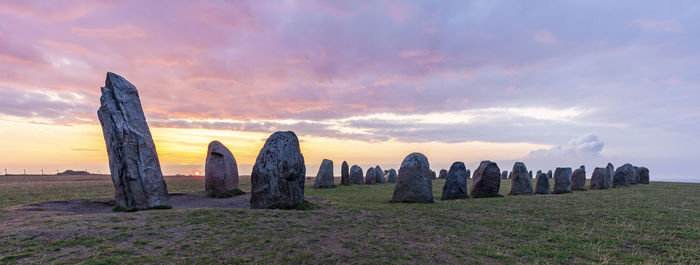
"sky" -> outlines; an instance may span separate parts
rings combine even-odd
[[[337,176],[343,160],[366,167],[397,168],[408,153],[423,152],[435,171],[462,160],[473,171],[481,160],[494,160],[502,170],[511,170],[515,161],[524,161],[531,171],[586,165],[589,173],[611,161],[616,167],[628,163],[649,167],[652,180],[700,181],[694,169],[700,160],[700,52],[700,4],[696,1],[436,1],[6,1],[0,1],[0,167],[12,173],[52,173],[69,169],[108,173],[107,154],[97,114],[101,87],[108,71],[121,75],[137,87],[165,174],[190,174],[203,170],[208,142],[219,139],[236,157],[242,176],[248,174],[265,139],[276,130],[294,130],[299,137],[307,165],[307,175],[314,176],[323,158],[333,159]]]

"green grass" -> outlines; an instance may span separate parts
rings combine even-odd
[[[305,211],[269,209],[194,209],[128,212],[85,215],[39,212],[0,212],[0,263],[21,264],[35,263],[94,264],[151,263],[316,264],[352,263],[357,264],[509,264],[513,263],[566,264],[634,263],[639,264],[700,264],[700,184],[653,182],[649,185],[638,185],[607,190],[578,191],[554,195],[508,196],[497,198],[475,198],[439,201],[444,180],[434,180],[433,185],[435,203],[390,203],[394,184],[342,186],[332,189],[311,189],[312,181],[307,181],[306,196],[327,198]],[[0,207],[41,201],[112,196],[112,186],[110,179],[35,182],[30,184],[7,181],[0,177]],[[195,192],[203,194],[203,178],[166,178],[170,192]],[[505,196],[510,190],[510,180],[503,180],[500,192]],[[250,191],[249,181],[241,178],[241,190]]]

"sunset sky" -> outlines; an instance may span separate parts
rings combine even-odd
[[[433,170],[448,168],[453,161],[464,161],[472,171],[481,160],[495,160],[502,170],[511,170],[514,161],[523,161],[532,170],[586,165],[589,177],[595,166],[603,167],[609,161],[618,167],[626,162],[649,167],[652,180],[698,180],[696,169],[700,156],[700,5],[697,1],[307,1],[4,1],[0,1],[0,171],[36,173],[70,169],[108,172],[107,154],[97,114],[101,87],[108,70],[123,76],[138,88],[165,174],[191,174],[203,168],[208,142],[219,139],[237,158],[241,174],[247,176],[264,141],[275,130],[293,130],[299,136],[309,175],[315,175],[322,158],[334,159],[337,176],[343,160],[362,166],[398,167],[408,152],[426,153]]]

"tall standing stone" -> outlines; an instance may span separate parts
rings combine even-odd
[[[395,187],[391,202],[434,202],[432,191],[431,172],[435,172],[430,170],[428,160],[426,156],[420,153],[412,153],[405,157],[401,164],[398,174],[398,178]]]
[[[467,174],[467,179],[471,178],[471,173],[470,169],[468,169],[466,170]]]
[[[353,165],[350,170],[350,182],[353,184],[360,185],[364,184],[363,170],[359,166],[355,165]]]
[[[251,175],[252,192],[251,197],[251,208],[257,209],[264,208],[281,208],[285,209],[294,208],[304,202],[304,187],[306,170],[303,156],[300,151],[299,141],[295,133],[291,131],[278,131],[271,135],[267,140],[257,156]]]
[[[376,184],[376,171],[374,167],[369,167],[371,168],[368,168],[366,173],[365,176],[365,184],[371,185]]]
[[[528,176],[530,177],[531,180],[533,178],[533,174],[531,170],[528,172]]]
[[[612,163],[608,163],[606,167],[606,173],[605,177],[607,184],[607,188],[612,188],[614,184],[613,179],[615,168]]]
[[[501,179],[508,179],[508,171],[502,171],[501,175]]]
[[[381,184],[385,184],[386,182],[386,178],[384,177],[384,173],[383,171],[379,165],[375,166],[375,173],[376,183]]]
[[[554,176],[555,184],[553,193],[557,194],[560,193],[566,193],[571,191],[571,184],[572,172],[571,168],[558,168],[560,167],[556,168],[554,172]]]
[[[448,172],[446,177],[446,181],[443,187],[441,199],[443,200],[458,199],[464,199],[468,198],[467,191],[467,173],[465,164],[462,162],[454,162],[451,166]]]
[[[574,190],[586,190],[585,186],[586,182],[586,176],[585,167],[582,165],[581,167],[573,171],[572,176],[572,180],[571,189]]]
[[[228,148],[218,141],[212,141],[208,146],[205,168],[205,191],[209,196],[218,197],[231,197],[237,192],[239,192],[239,184],[237,163],[233,155]]]
[[[549,179],[548,175],[540,171],[537,176],[535,192],[537,194],[549,194],[552,192],[551,191]]]
[[[97,112],[102,127],[108,155],[111,175],[115,190],[115,199],[118,206],[124,209],[144,209],[156,207],[171,207],[166,184],[164,180],[155,146],[144,114],[141,105],[137,89],[130,83],[119,75],[109,72],[106,77],[105,86],[101,88],[100,108]]]
[[[326,188],[335,186],[334,181],[333,164],[333,160],[323,159],[318,172],[314,183],[313,188]]]
[[[501,179],[500,178],[501,173],[496,163],[487,160],[481,162],[478,168],[474,172],[472,184],[469,192],[471,197],[500,197],[499,191]]]
[[[341,166],[341,185],[351,185],[348,162],[344,161],[343,162]]]
[[[392,168],[392,169],[389,170],[389,173],[387,173],[387,182],[392,183],[396,183],[398,176],[396,170]]]
[[[432,180],[437,179],[436,174],[436,172],[432,170],[430,170],[430,179]]]
[[[553,178],[552,170],[548,170],[547,175],[547,176],[549,179]]]
[[[532,180],[530,176],[531,171],[528,172],[527,168],[523,162],[516,162],[513,167],[511,172],[512,180],[510,195],[528,195],[533,194]]]
[[[638,172],[639,178],[639,183],[642,184],[649,184],[649,170],[645,167],[640,167],[637,172]]]
[[[606,178],[607,173],[607,169],[605,168],[596,167],[593,172],[591,178],[590,184],[589,186],[591,190],[600,189],[605,189],[609,188]]]
[[[439,171],[438,178],[439,179],[447,179],[447,177],[448,171],[446,169],[442,169]]]
[[[628,185],[633,183],[634,181],[635,176],[634,176],[636,173],[633,166],[631,164],[627,163],[622,166],[617,168],[615,171],[613,179],[614,180],[614,184],[615,186],[622,185]]]
[[[535,175],[535,177],[537,177],[542,173],[544,173],[540,170],[538,170]]]

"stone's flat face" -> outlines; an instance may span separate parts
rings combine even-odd
[[[642,184],[649,184],[649,170],[645,167],[640,167],[637,172],[638,172],[639,178],[639,183]]]
[[[607,173],[607,169],[605,168],[596,167],[593,172],[591,178],[590,184],[590,188],[591,190],[600,189],[605,189],[609,188],[606,177]]]
[[[364,184],[364,180],[363,171],[360,166],[354,165],[350,168],[350,180],[351,184],[361,185]]]
[[[571,191],[571,184],[572,172],[571,168],[566,167],[568,168],[556,168],[554,174],[555,184],[553,193],[566,193]]]
[[[466,170],[467,174],[467,179],[471,178],[471,173],[470,169],[468,169]]]
[[[487,160],[481,162],[479,166],[475,171],[473,177],[473,181],[469,192],[471,197],[490,196],[497,196],[499,193],[501,178],[501,172],[496,163]]]
[[[392,168],[392,170],[391,168],[387,174],[386,173],[387,178],[387,182],[392,183],[396,183],[398,176],[396,170]]]
[[[341,185],[351,185],[349,169],[349,166],[347,162],[345,161],[344,160],[341,166]]]
[[[530,176],[532,171],[528,171],[524,163],[520,162],[516,162],[513,167],[513,170],[511,171],[512,181],[510,195],[529,195],[533,194],[532,179]]]
[[[549,179],[551,179],[546,175],[548,174],[542,173],[541,170],[537,176],[535,192],[537,194],[550,194],[551,192]]]
[[[398,174],[398,178],[395,187],[391,202],[434,202],[432,191],[431,172],[435,173],[430,170],[427,158],[426,156],[420,153],[412,153],[405,157],[401,164]]]
[[[606,167],[606,173],[605,178],[607,183],[606,184],[608,188],[612,188],[614,185],[613,177],[615,173],[615,168],[612,163],[608,163]]]
[[[446,174],[446,181],[443,187],[441,199],[443,200],[458,199],[464,199],[468,198],[467,189],[467,172],[465,164],[462,162],[454,162],[451,166],[449,170]]]
[[[315,180],[313,188],[322,188],[333,187],[335,186],[334,181],[333,164],[333,160],[323,159]]]
[[[376,183],[380,184],[384,184],[387,182],[385,176],[384,178],[384,173],[380,166],[377,165],[375,168],[375,173]]]
[[[552,170],[548,170],[547,174],[548,178],[551,178],[549,179],[553,178],[553,175]]]
[[[251,175],[252,192],[251,193],[251,208],[257,209],[268,208],[292,208],[299,204],[304,202],[304,187],[306,170],[303,156],[300,151],[299,142],[295,133],[290,131],[278,131],[273,134],[267,139],[258,156],[254,165]]]
[[[108,154],[111,175],[115,190],[115,198],[117,205],[125,209],[145,209],[153,207],[171,207],[166,184],[163,178],[158,156],[145,116],[142,109],[137,89],[130,83],[120,76],[112,73],[107,73],[105,84],[101,89],[102,94],[100,100],[101,106],[97,112],[102,128]]]
[[[572,180],[571,189],[574,190],[586,190],[585,186],[586,182],[586,173],[585,168],[586,167],[582,166],[581,167],[573,171],[572,176]]]
[[[375,168],[371,167],[369,168],[368,168],[366,173],[365,176],[365,184],[371,185],[376,184],[376,172]]]
[[[624,164],[623,166],[619,167],[615,170],[613,179],[614,183],[615,186],[620,185],[627,185],[635,183],[635,176],[636,172],[634,168],[631,164],[627,163],[629,164]]]
[[[219,197],[224,196],[239,188],[238,171],[236,160],[228,148],[218,141],[212,141],[208,146],[205,168],[205,191],[211,196]]]
[[[448,171],[445,169],[441,169],[439,172],[438,177],[436,178],[441,179],[446,179],[447,177]]]
[[[502,179],[508,179],[508,173],[509,175],[508,171],[502,171],[501,176]]]

